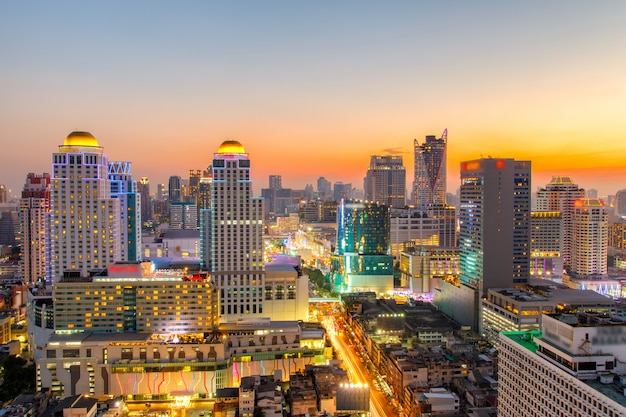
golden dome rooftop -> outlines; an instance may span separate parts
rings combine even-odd
[[[92,134],[88,132],[78,131],[73,131],[66,137],[63,146],[67,146],[94,147],[99,147],[98,141]]]
[[[232,140],[227,140],[222,143],[218,149],[217,154],[244,154],[246,153],[244,148],[238,141]]]

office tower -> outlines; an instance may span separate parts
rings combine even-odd
[[[46,222],[50,206],[50,174],[46,173],[39,175],[28,173],[20,201],[20,218],[22,234],[22,276],[25,283],[32,284],[45,277],[46,267]]]
[[[150,193],[150,182],[148,178],[144,176],[140,180],[137,185],[140,196],[141,210],[141,221],[143,225],[152,220],[152,203]]]
[[[18,212],[11,210],[3,210],[0,216],[0,245],[4,245],[9,246],[14,245],[17,243],[19,236],[19,216]]]
[[[204,262],[220,290],[221,314],[222,320],[229,321],[241,317],[263,314],[263,304],[264,275],[263,266],[263,243],[262,198],[253,197],[250,176],[251,162],[243,146],[238,141],[224,141],[214,155],[211,167],[212,175],[211,207],[205,211],[204,234],[201,238],[203,245]]]
[[[188,185],[186,189],[186,197],[191,197],[186,200],[194,203],[196,200],[196,198],[200,181],[202,177],[202,170],[190,170],[189,173]]]
[[[275,219],[277,212],[276,205],[276,201],[279,193],[282,188],[282,177],[279,175],[269,175],[269,188],[262,189],[262,196],[264,199],[264,219],[266,220]],[[279,212],[279,214],[284,214],[284,212],[282,213]]]
[[[563,242],[563,218],[561,213],[557,211],[555,212],[531,212],[530,251],[530,277],[548,279],[554,281],[561,282],[563,273],[563,258],[562,254]]]
[[[608,315],[580,313],[576,315],[551,314],[543,316],[542,331],[506,332],[499,335],[500,343],[498,359],[498,417],[546,417],[626,416],[626,398],[623,391],[623,364],[626,359],[623,341],[626,331],[622,321],[612,321]]]
[[[120,259],[119,228],[120,200],[111,196],[110,182],[108,178],[108,160],[96,138],[87,132],[74,131],[67,136],[57,152],[53,154],[53,171],[51,179],[50,220],[50,278],[55,282],[65,276],[87,277],[90,271],[103,269],[110,264]]]
[[[622,189],[617,192],[615,198],[615,206],[616,210],[615,211],[617,216],[624,217],[626,217],[626,189]]]
[[[482,295],[486,294],[487,289],[509,287],[526,283],[529,275],[530,205],[530,161],[517,161],[513,159],[496,159],[488,158],[461,163],[460,241],[460,278],[461,282],[479,290]]]
[[[606,276],[608,270],[607,266],[608,244],[608,216],[605,209],[603,201],[598,199],[583,199],[574,201],[574,209],[571,220],[572,222],[572,236],[571,255],[572,259],[571,270],[571,274],[578,278]]]
[[[182,184],[180,176],[170,176],[168,184],[168,200],[170,203],[182,201]]]
[[[415,206],[423,211],[429,206],[435,204],[442,205],[446,205],[446,164],[447,142],[447,129],[445,129],[440,139],[433,136],[426,136],[424,143],[420,145],[416,138],[414,141],[414,166],[413,199]]]
[[[166,191],[165,184],[157,184],[156,200],[159,201],[166,201]]]
[[[317,188],[318,198],[322,199],[323,200],[327,200],[331,199],[332,195],[332,191],[331,182],[325,179],[325,177],[319,177],[317,181]]]
[[[283,188],[282,185],[282,179],[281,175],[270,175],[269,178],[269,188],[275,190],[279,190]]]
[[[393,290],[393,258],[390,253],[390,216],[388,207],[377,203],[361,202],[346,200],[340,200],[337,209],[337,243],[335,253],[331,258],[331,272],[334,276],[336,288],[341,292],[366,291],[374,291],[378,293],[383,293]]]
[[[196,203],[188,202],[175,202],[170,205],[170,229],[194,230],[198,230],[198,211]]]
[[[120,228],[118,234],[118,238],[120,245],[120,253],[119,260],[124,261],[138,261],[141,257],[141,197],[137,191],[137,185],[136,181],[132,179],[130,162],[115,161],[109,163],[109,170],[108,174],[110,182],[111,197],[119,199],[120,212],[118,213]]]
[[[342,199],[352,199],[352,184],[350,183],[336,182],[333,187],[333,198],[336,202]]]
[[[211,187],[212,181],[211,172],[207,170],[203,172],[198,188],[196,202],[198,209],[198,216],[200,221],[202,211],[206,209],[210,208],[211,196]]]
[[[440,205],[436,204],[426,209],[426,216],[439,221],[439,230],[438,247],[445,247],[449,248],[458,246],[457,237],[457,226],[456,211],[455,207],[447,205]]]
[[[587,194],[586,198],[593,199],[597,199],[598,197],[598,190],[596,189],[589,189],[588,191],[587,189]]]
[[[486,158],[461,163],[459,266],[460,273],[458,286],[447,285],[443,282],[440,293],[435,293],[435,304],[445,313],[462,324],[471,326],[477,330],[480,322],[480,298],[487,295],[487,291],[492,288],[507,288],[526,284],[529,276],[530,250],[530,185],[531,165],[530,161],[517,161],[513,159],[501,159]]]
[[[364,199],[367,201],[378,202],[387,206],[400,208],[405,206],[406,178],[406,173],[401,156],[371,156],[370,163],[364,181]]]
[[[8,202],[9,200],[9,191],[4,184],[0,184],[0,204],[3,204]]]
[[[573,236],[572,231],[572,218],[574,206],[574,201],[585,198],[585,190],[580,188],[573,181],[571,177],[563,176],[554,176],[549,184],[544,188],[538,190],[536,201],[537,211],[558,211],[562,213],[563,219],[563,256],[565,267],[568,268],[571,264],[571,248]]]

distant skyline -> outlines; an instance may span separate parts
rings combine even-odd
[[[72,130],[91,131],[110,159],[131,161],[134,178],[150,177],[152,193],[173,174],[186,178],[190,169],[206,169],[222,140],[238,139],[250,155],[254,193],[258,196],[272,174],[282,175],[284,188],[303,188],[323,176],[332,182],[349,182],[361,190],[371,155],[402,155],[407,171],[407,189],[413,174],[413,140],[448,131],[448,193],[459,188],[459,162],[489,156],[531,160],[533,165],[532,191],[545,185],[553,175],[571,176],[583,189],[596,188],[603,197],[626,187],[626,58],[624,54],[626,3],[610,1],[444,1],[440,2],[394,1],[293,2],[286,1],[194,2],[176,3],[163,1],[105,2],[0,2],[0,92],[0,182],[19,195],[28,172],[51,172],[51,156]]]

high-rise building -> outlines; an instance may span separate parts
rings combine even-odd
[[[405,206],[406,180],[406,171],[401,156],[371,156],[370,163],[364,181],[364,196],[365,200],[384,204],[390,207],[400,208]]]
[[[531,165],[530,161],[517,161],[513,159],[501,159],[487,158],[461,163],[460,242],[460,281],[480,290],[484,296],[489,288],[505,288],[526,283],[529,277],[530,233],[530,185]]]
[[[571,177],[565,176],[554,176],[549,184],[544,188],[538,190],[536,200],[536,210],[544,212],[553,212],[557,211],[562,213],[563,221],[563,259],[566,267],[571,266],[571,248],[573,236],[572,233],[572,218],[574,207],[574,201],[585,197],[585,190],[580,188],[573,181]]]
[[[282,176],[280,175],[270,175],[269,178],[269,188],[272,189],[277,190],[282,189]]]
[[[170,203],[182,201],[182,182],[180,176],[170,176],[168,184],[168,200]]]
[[[336,202],[342,199],[352,199],[352,184],[350,183],[336,182],[333,187],[333,198]]]
[[[188,202],[175,202],[170,205],[170,229],[197,230],[198,226],[198,211],[196,203]]]
[[[582,199],[574,201],[574,209],[571,220],[572,222],[572,235],[571,256],[572,260],[571,269],[571,274],[578,278],[599,277],[606,276],[608,269],[607,265],[608,245],[608,216],[605,209],[603,201],[598,199]]]
[[[164,201],[167,199],[166,196],[166,189],[165,184],[157,184],[156,200],[159,201]]]
[[[0,204],[3,204],[8,202],[9,200],[9,191],[5,185],[4,184],[0,184]]]
[[[426,136],[425,141],[422,145],[415,138],[414,143],[414,168],[413,199],[415,206],[423,211],[430,205],[446,205],[446,167],[447,145],[447,129],[445,129],[440,139],[433,136]]]
[[[239,142],[229,140],[222,143],[214,156],[212,166],[211,207],[204,212],[203,235],[201,239],[203,247],[203,261],[220,291],[220,313],[222,320],[229,321],[241,317],[263,314],[263,295],[265,275],[263,268],[263,199],[252,196],[252,184],[250,180],[250,160],[244,148]]]
[[[530,161],[517,161],[513,159],[486,158],[461,163],[460,212],[459,216],[460,228],[459,254],[460,258],[458,287],[452,288],[443,283],[441,297],[435,296],[435,302],[444,312],[463,324],[472,326],[478,330],[480,309],[479,300],[491,288],[507,288],[526,284],[529,276],[530,250],[530,185],[531,165]]]
[[[22,234],[22,275],[24,282],[31,284],[45,277],[46,269],[46,222],[50,207],[50,174],[46,173],[39,175],[28,173],[20,201],[20,218]]]
[[[554,281],[561,282],[563,274],[563,258],[562,254],[563,242],[563,220],[561,212],[531,212],[531,219],[530,246],[530,277],[548,279]]]
[[[185,201],[196,202],[199,185],[202,177],[202,170],[190,170],[189,173],[188,186],[187,186],[185,195],[186,199]]]
[[[542,330],[501,333],[498,360],[499,387],[498,392],[498,416],[505,417],[523,416],[534,417],[552,416],[559,417],[626,416],[626,398],[623,391],[623,364],[626,359],[625,338],[626,330],[623,322],[611,320],[610,316],[594,313],[580,313],[576,315],[554,314],[544,316]]]
[[[8,245],[6,246],[15,245],[18,241],[19,237],[19,226],[20,228],[19,213],[12,209],[8,209],[2,211],[0,215],[0,245]]]
[[[65,276],[74,277],[89,276],[90,271],[103,269],[110,264],[120,259],[120,243],[119,239],[120,225],[120,202],[118,198],[112,198],[110,182],[108,175],[108,160],[96,138],[87,132],[74,131],[67,136],[57,152],[53,154],[53,171],[51,179],[50,220],[49,234],[50,238],[50,270],[49,277],[55,282]]]
[[[384,293],[393,289],[393,257],[390,252],[390,221],[389,208],[382,204],[347,200],[340,200],[337,209],[337,243],[335,253],[331,259],[331,268],[337,289],[342,292],[365,291],[374,291],[378,293]]]
[[[308,279],[290,265],[285,265],[283,270],[273,264],[271,272],[265,270],[263,262],[263,198],[252,196],[252,184],[250,178],[251,161],[243,146],[239,142],[230,140],[222,143],[212,161],[211,207],[203,212],[201,231],[201,246],[202,260],[220,292],[220,311],[221,321],[229,322],[244,318],[261,317],[270,317],[274,320],[293,319],[306,319],[306,309],[301,306],[308,306]]]
[[[615,209],[616,215],[617,215],[621,217],[626,217],[626,189],[622,189],[617,192],[615,196],[615,203],[616,211]]]
[[[325,177],[319,177],[317,181],[317,190],[318,198],[322,199],[323,200],[328,200],[332,198],[332,189],[331,182],[325,179]]]
[[[143,176],[138,183],[138,191],[140,195],[141,209],[141,219],[142,225],[152,220],[152,202],[150,194],[150,182],[148,178]]]
[[[109,163],[109,176],[111,191],[111,197],[118,199],[120,207],[119,218],[120,229],[118,233],[118,238],[120,245],[120,261],[138,261],[141,257],[141,197],[137,191],[137,185],[136,181],[132,179],[130,162],[115,161]]]

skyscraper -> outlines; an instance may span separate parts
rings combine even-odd
[[[329,181],[324,177],[319,177],[317,181],[317,189],[318,197],[323,200],[327,200],[331,198],[332,196],[332,189],[331,182]]]
[[[0,204],[3,204],[8,202],[9,198],[9,191],[4,184],[0,184]]]
[[[229,321],[241,316],[263,314],[263,300],[262,295],[264,279],[263,262],[263,240],[262,199],[253,197],[250,176],[251,162],[243,146],[238,141],[224,141],[214,155],[211,167],[212,175],[211,207],[204,212],[203,260],[220,291],[221,311],[222,319]]]
[[[27,176],[20,202],[20,218],[22,233],[22,275],[24,282],[31,284],[45,277],[46,267],[46,222],[50,206],[50,174],[46,173],[39,175],[30,172]]]
[[[364,181],[364,197],[366,201],[378,202],[386,205],[390,207],[399,208],[404,207],[405,203],[406,181],[406,171],[401,156],[371,156],[370,163]]]
[[[152,203],[150,193],[150,182],[148,178],[143,176],[138,183],[138,191],[140,195],[141,209],[141,219],[142,225],[147,222],[152,220]]]
[[[331,268],[337,289],[342,292],[363,291],[374,291],[378,293],[384,293],[393,289],[393,257],[390,252],[390,219],[389,208],[383,204],[346,200],[340,200],[337,209],[337,244],[335,253],[331,259]]]
[[[571,249],[573,236],[572,223],[572,218],[574,207],[574,201],[585,198],[585,190],[580,188],[573,181],[571,177],[565,176],[554,176],[549,184],[544,188],[538,190],[536,201],[537,211],[558,211],[562,213],[563,221],[563,258],[566,269],[570,266],[572,261],[571,256]]]
[[[487,158],[461,163],[460,240],[460,281],[479,290],[484,296],[489,288],[505,288],[526,283],[529,275],[530,235],[530,185],[531,165],[530,161],[517,161],[513,159],[499,159]]]
[[[141,196],[138,194],[136,181],[132,179],[130,162],[115,161],[109,163],[109,178],[111,186],[111,197],[118,199],[120,207],[119,218],[120,228],[118,234],[118,239],[120,243],[120,261],[138,261],[141,257]]]
[[[442,205],[446,204],[446,171],[447,129],[445,129],[440,139],[433,136],[426,136],[424,143],[420,145],[416,138],[414,141],[414,166],[413,199],[415,206],[424,212],[427,207],[434,205]]]
[[[435,293],[435,303],[442,311],[461,323],[478,329],[480,309],[480,298],[487,295],[488,288],[505,288],[526,284],[529,275],[530,233],[530,185],[531,165],[530,161],[517,161],[513,159],[500,159],[486,158],[461,163],[459,266],[459,285],[454,287],[443,282],[440,295]]]
[[[597,199],[583,199],[574,201],[574,209],[571,219],[572,223],[571,268],[571,274],[578,278],[586,278],[596,276],[604,277],[608,271],[607,263],[608,247],[608,216],[605,209],[603,201],[596,198]]]
[[[170,176],[168,184],[168,200],[170,203],[182,201],[182,185],[180,176]]]
[[[561,282],[563,273],[563,258],[562,254],[563,242],[563,221],[561,212],[531,212],[530,268],[530,272],[531,276]]]
[[[119,199],[111,197],[111,190],[108,175],[108,160],[96,138],[87,132],[74,131],[67,136],[57,152],[53,154],[53,171],[51,181],[50,218],[50,271],[49,275],[53,282],[65,276],[88,276],[90,271],[103,269],[110,264],[120,259],[119,225],[120,205]]]

